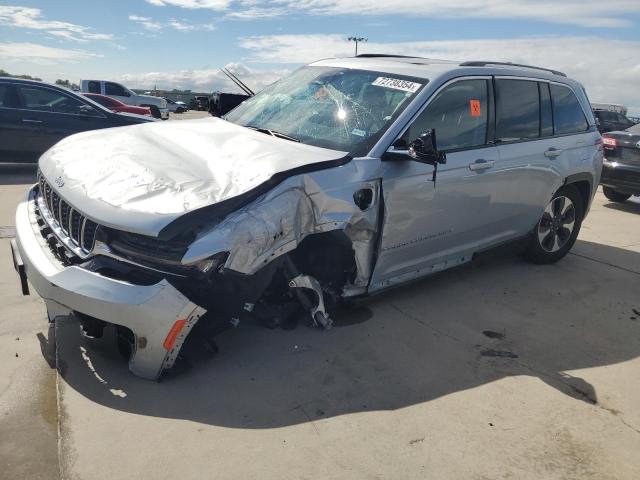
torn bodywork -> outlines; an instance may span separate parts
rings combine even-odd
[[[240,318],[249,312],[258,318],[275,308],[285,309],[293,302],[300,304],[308,313],[315,327],[330,328],[331,322],[327,309],[347,298],[365,293],[371,274],[374,250],[378,228],[380,185],[378,180],[345,185],[326,192],[320,187],[323,171],[312,174],[291,177],[264,195],[228,216],[214,228],[198,237],[190,246],[182,258],[182,264],[210,266],[204,282],[177,282],[178,288],[210,311],[229,319]],[[356,198],[357,192],[366,192],[364,200]]]

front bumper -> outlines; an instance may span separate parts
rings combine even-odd
[[[18,206],[16,214],[16,242],[18,257],[31,285],[46,302],[49,310],[58,314],[76,311],[107,322],[127,327],[133,332],[135,339],[129,367],[134,374],[149,379],[157,379],[163,370],[172,366],[187,335],[205,310],[193,303],[164,279],[153,285],[139,285],[106,277],[76,265],[66,267],[57,260],[40,232],[35,213],[36,186],[28,192],[27,196]]]
[[[617,162],[613,161],[604,160],[600,184],[611,188],[621,193],[625,193],[637,195],[640,194],[640,166],[622,164]]]
[[[164,120],[168,119],[169,117],[169,113],[170,113],[168,108],[160,108],[160,118]]]

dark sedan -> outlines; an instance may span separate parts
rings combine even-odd
[[[88,99],[63,88],[41,82],[11,78],[0,77],[0,162],[36,162],[41,154],[63,138],[76,133],[91,130],[149,122],[155,119],[136,115],[115,113]]]
[[[616,202],[624,202],[633,195],[640,195],[640,125],[635,125],[623,131],[609,132],[603,135],[603,140],[605,152],[605,159],[602,172],[601,182],[605,196],[609,199]]]

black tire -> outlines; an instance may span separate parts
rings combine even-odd
[[[616,191],[610,187],[603,186],[603,192],[606,198],[614,202],[618,202],[622,203],[629,199],[632,195],[621,193]]]
[[[161,118],[161,113],[159,107],[158,107],[155,105],[146,105],[149,107],[153,117],[156,118]]]
[[[544,211],[542,216],[530,234],[524,254],[525,259],[536,264],[548,264],[555,263],[566,255],[574,244],[579,233],[584,214],[584,207],[582,198],[579,192],[575,187],[569,185],[563,187],[556,192]]]

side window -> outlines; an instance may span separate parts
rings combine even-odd
[[[101,86],[99,81],[89,81],[88,86],[89,93],[101,94]]]
[[[24,109],[56,113],[77,114],[82,113],[82,107],[84,104],[78,100],[55,90],[31,86],[20,86],[19,91],[23,101]]]
[[[554,129],[554,134],[565,134],[582,132],[588,130],[588,124],[583,111],[575,95],[569,88],[551,83],[550,88],[553,107]]]
[[[9,108],[19,108],[19,101],[13,86],[5,84],[0,84],[0,107]]]
[[[105,95],[122,96],[127,96],[126,90],[120,85],[115,83],[106,82],[105,85]]]
[[[552,106],[549,87],[549,83],[539,83],[540,97],[540,120],[541,124],[540,129],[540,136],[553,136],[553,125]]]
[[[486,80],[464,80],[456,82],[443,89],[427,106],[419,116],[402,136],[398,146],[405,148],[422,133],[428,129],[435,129],[438,149],[443,151],[484,145],[486,141],[488,108],[487,103],[488,89]]]
[[[496,84],[496,140],[504,142],[535,138],[539,137],[540,129],[540,102],[537,82],[525,80],[515,80],[497,79]]]

